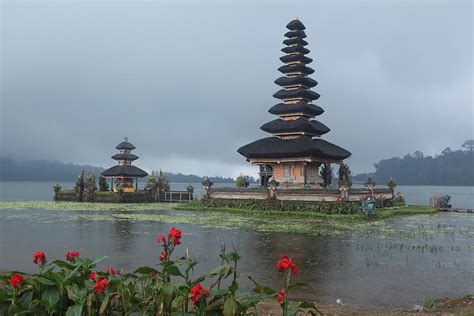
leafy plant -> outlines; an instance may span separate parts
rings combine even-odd
[[[288,298],[292,289],[307,285],[302,282],[290,283],[290,273],[295,273],[296,265],[291,261],[284,290],[285,297],[282,301],[275,290],[262,286],[251,277],[247,276],[255,285],[254,289],[248,292],[240,290],[238,282],[244,275],[237,270],[240,255],[235,247],[227,253],[224,247],[220,254],[221,264],[206,274],[198,277],[193,277],[193,269],[199,263],[191,258],[187,249],[185,256],[179,258],[173,257],[174,250],[181,245],[182,232],[174,227],[167,234],[158,236],[156,240],[162,249],[158,268],[143,266],[130,273],[119,273],[112,268],[102,271],[97,271],[97,265],[108,257],[102,257],[94,260],[81,257],[77,251],[71,251],[65,254],[65,260],[55,260],[48,262],[45,253],[38,251],[33,254],[33,263],[38,265],[38,272],[31,275],[15,272],[0,276],[0,315],[19,315],[23,314],[40,315],[64,315],[68,316],[95,315],[234,315],[243,315],[255,310],[259,302],[277,297],[285,315],[295,314],[299,308],[309,308],[313,314],[319,313],[315,305],[308,302],[297,304],[290,302]],[[205,282],[210,285],[208,290],[201,284]]]
[[[103,174],[104,171],[101,169],[99,177],[99,191],[104,192],[109,190],[109,188],[106,177]]]
[[[330,164],[331,163],[323,163],[321,168],[321,172],[320,173],[323,180],[323,187],[326,188],[330,187],[332,180],[332,170]]]
[[[247,176],[245,176],[242,174],[240,174],[236,179],[235,186],[236,184],[236,187],[240,188],[244,187],[248,187],[249,186],[249,182],[247,178]]]

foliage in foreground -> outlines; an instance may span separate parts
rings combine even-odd
[[[119,273],[112,268],[103,271],[97,271],[96,266],[107,257],[103,257],[95,260],[80,257],[78,252],[73,251],[66,254],[66,260],[56,260],[48,262],[45,254],[40,251],[33,253],[33,263],[38,265],[38,272],[32,275],[15,272],[0,277],[0,314],[15,315],[25,314],[44,315],[170,315],[243,315],[255,313],[256,305],[263,300],[274,299],[280,304],[284,315],[295,315],[299,309],[307,309],[312,315],[321,314],[313,303],[289,303],[289,293],[296,288],[309,286],[302,281],[291,283],[291,276],[298,272],[296,265],[289,256],[283,255],[277,263],[277,271],[286,275],[286,281],[282,289],[278,291],[261,285],[251,277],[238,272],[239,253],[235,248],[228,252],[223,249],[220,254],[222,264],[201,277],[194,278],[192,272],[198,262],[190,258],[188,252],[181,258],[172,258],[173,251],[181,244],[182,232],[174,227],[169,230],[168,236],[161,235],[157,237],[157,243],[163,247],[158,268],[141,267],[130,273]],[[238,280],[245,276],[256,286],[249,292],[239,290]]]

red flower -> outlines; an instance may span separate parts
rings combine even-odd
[[[95,272],[91,271],[89,275],[89,279],[92,281],[96,281],[97,279],[97,274]]]
[[[110,268],[106,270],[107,273],[111,275],[115,275],[118,273],[112,268]]]
[[[178,245],[180,244],[180,240],[182,237],[182,232],[174,227],[172,227],[169,231],[168,237],[171,239],[173,239],[173,243],[174,245]]]
[[[159,261],[163,261],[166,260],[167,256],[167,254],[164,250],[161,254],[159,259],[161,260]]]
[[[276,265],[280,273],[286,270],[291,269],[291,273],[296,274],[298,271],[295,263],[291,261],[291,258],[287,255],[283,255],[281,260],[278,261]]]
[[[71,262],[72,261],[76,258],[79,257],[79,253],[76,251],[71,251],[73,252],[68,252],[65,254],[66,260]]]
[[[46,257],[44,252],[38,251],[33,254],[34,259],[33,260],[34,264],[38,264],[39,263],[44,264],[46,261]]]
[[[277,302],[280,303],[283,301],[284,301],[285,297],[285,294],[283,290],[282,290],[278,291],[278,293]]]
[[[15,288],[24,281],[22,276],[23,275],[15,274],[11,276],[11,277],[8,281],[10,285],[14,288]]]
[[[191,289],[190,293],[190,297],[191,301],[195,303],[199,301],[202,297],[206,297],[209,296],[209,292],[202,287],[200,283],[198,283]]]
[[[94,285],[93,287],[93,291],[97,293],[103,293],[105,289],[108,285],[108,280],[105,278],[101,279],[98,279]]]
[[[159,235],[156,239],[157,243],[160,244],[161,242],[165,242],[166,241],[166,237],[163,235]]]

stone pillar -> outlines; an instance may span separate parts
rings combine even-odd
[[[207,177],[203,180],[202,184],[204,189],[204,192],[203,201],[207,201],[210,199],[211,189],[211,188],[214,183]]]
[[[340,185],[339,188],[341,195],[341,199],[343,200],[347,200],[349,196],[349,188],[343,185]]]
[[[268,183],[269,189],[269,199],[272,200],[276,199],[276,198],[275,194],[278,186],[279,186],[279,182],[274,179],[273,179]]]
[[[375,183],[371,178],[370,176],[367,181],[366,181],[364,185],[368,189],[370,193],[370,197],[373,198],[374,198],[373,190],[375,186]]]

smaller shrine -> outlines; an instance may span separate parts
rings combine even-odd
[[[128,137],[125,137],[123,142],[122,142],[115,147],[119,152],[111,157],[113,159],[117,161],[117,165],[108,169],[103,172],[103,176],[111,180],[111,190],[115,192],[119,190],[123,190],[123,192],[133,192],[138,191],[138,179],[145,177],[149,174],[147,172],[131,164],[140,157],[130,152],[137,148],[128,141]]]

